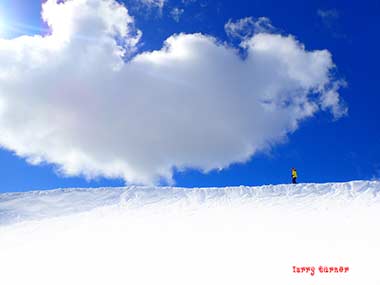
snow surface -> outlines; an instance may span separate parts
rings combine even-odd
[[[378,272],[380,249],[380,181],[354,181],[342,183],[283,185],[255,187],[197,188],[192,189],[141,187],[83,189],[62,189],[21,193],[0,194],[0,284],[39,284],[197,284],[303,284],[348,285],[353,284],[380,285]],[[351,268],[348,273],[319,273],[317,268],[321,266],[343,266]],[[314,277],[308,273],[293,273],[293,266],[315,266],[316,270]]]

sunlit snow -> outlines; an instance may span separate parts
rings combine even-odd
[[[380,284],[378,270],[380,251],[380,181],[356,181],[344,183],[283,185],[255,187],[208,188],[200,189],[136,187],[85,189],[63,189],[22,193],[8,193],[0,195],[0,284],[10,285],[19,284],[57,285],[62,284],[133,284],[218,284],[329,285]],[[318,266],[337,267],[350,267],[347,273],[319,273]],[[294,273],[294,267],[315,267],[314,277],[309,273]]]

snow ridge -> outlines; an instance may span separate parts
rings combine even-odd
[[[352,181],[343,183],[307,184],[298,184],[268,185],[256,187],[248,187],[244,186],[219,188],[187,188],[165,187],[149,187],[135,186],[112,188],[82,188],[60,189],[45,191],[36,191],[21,193],[10,193],[0,194],[0,225],[11,224],[24,221],[50,218],[75,214],[105,207],[117,207],[121,209],[138,209],[150,207],[166,206],[195,209],[204,206],[208,207],[220,205],[248,205],[253,207],[266,206],[290,206],[296,204],[299,209],[305,207],[319,209],[323,207],[336,207],[350,203],[362,203],[369,205],[380,202],[380,181]]]

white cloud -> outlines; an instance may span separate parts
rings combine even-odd
[[[330,76],[334,66],[329,51],[308,51],[291,36],[260,33],[244,40],[247,56],[243,61],[235,49],[221,44],[214,38],[200,34],[179,34],[168,38],[161,50],[141,53],[125,62],[122,57],[135,48],[140,34],[133,29],[133,18],[129,16],[126,8],[112,0],[74,0],[59,4],[52,0],[48,0],[43,7],[43,17],[53,30],[49,36],[26,36],[0,42],[0,145],[35,163],[45,162],[54,163],[67,175],[122,177],[129,182],[152,183],[161,178],[171,181],[173,168],[195,168],[205,171],[224,168],[235,162],[244,162],[257,152],[283,140],[289,132],[295,131],[300,121],[311,116],[321,109],[330,109],[336,117],[343,114],[338,92],[339,83]]]
[[[348,112],[348,108],[345,104],[340,102],[340,97],[338,91],[340,87],[348,85],[345,81],[341,80],[333,82],[332,86],[324,87],[323,86],[324,90],[319,91],[322,93],[320,100],[320,104],[323,110],[331,109],[333,114],[335,118],[339,118],[346,115]]]
[[[331,35],[335,38],[340,39],[348,39],[348,37],[344,32],[343,28],[341,27],[340,20],[341,16],[338,10],[334,9],[325,10],[319,9],[318,11],[317,9],[317,14],[325,28],[330,31]]]
[[[322,18],[324,20],[330,20],[339,18],[339,12],[335,9],[326,10],[318,9],[317,12],[318,16]]]
[[[330,29],[333,29],[334,27],[335,22],[339,19],[339,12],[335,9],[326,10],[318,9],[317,12],[317,14],[320,18],[324,26],[325,26]]]
[[[270,32],[274,30],[274,28],[271,23],[269,19],[265,17],[261,17],[256,20],[252,17],[247,17],[234,21],[230,20],[226,23],[224,28],[226,32],[229,37],[234,38],[241,40],[245,40],[251,37],[255,34],[260,33]]]
[[[170,14],[174,20],[174,21],[179,22],[181,17],[184,12],[184,9],[178,8],[176,7],[171,10]]]
[[[159,9],[160,12],[162,12],[162,10],[164,7],[166,3],[166,0],[139,0],[141,3],[147,7],[151,8],[155,8]]]

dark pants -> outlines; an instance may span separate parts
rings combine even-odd
[[[292,177],[292,183],[294,184],[298,183],[296,181],[297,178],[296,177]]]

